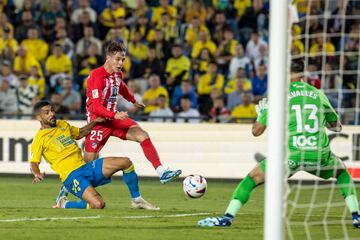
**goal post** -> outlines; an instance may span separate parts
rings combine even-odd
[[[288,85],[288,65],[289,49],[288,45],[289,27],[288,8],[289,4],[289,0],[270,0],[270,7],[269,56],[269,62],[268,101],[268,135],[267,148],[268,152],[265,181],[265,221],[264,240],[270,240],[277,239],[279,240],[284,239],[284,235],[285,197],[285,176],[286,172],[285,167],[285,161],[287,149],[286,141],[287,123],[286,118],[287,114],[287,101],[286,101]]]

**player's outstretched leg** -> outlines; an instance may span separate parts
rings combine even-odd
[[[345,200],[347,206],[349,210],[352,214],[352,222],[354,227],[359,228],[360,228],[359,202],[358,204],[358,202],[356,188],[352,178],[347,169],[343,169],[338,171],[337,176],[337,182],[340,188],[340,191]]]
[[[109,178],[115,173],[120,170],[123,170],[123,180],[127,186],[129,191],[132,198],[132,202],[131,204],[133,209],[159,210],[160,208],[146,201],[141,195],[139,190],[138,177],[135,171],[134,165],[129,158],[125,157],[110,157],[108,158],[104,158],[103,167],[103,172],[104,176],[109,177]]]
[[[265,163],[266,162],[262,161],[241,181],[235,190],[233,194],[232,199],[229,204],[226,210],[224,215],[221,217],[209,217],[198,221],[198,225],[202,227],[227,227],[231,226],[232,221],[236,214],[240,209],[244,205],[245,205],[249,198],[253,189],[264,182],[265,178],[264,171],[265,173]]]
[[[152,143],[152,142],[149,136],[140,126],[136,125],[130,127],[126,135],[126,139],[129,140],[139,142],[147,159],[150,161],[160,178],[160,183],[164,184],[171,181],[175,179],[180,175],[182,171],[178,170],[172,171],[163,167],[160,161],[160,158],[156,149]]]

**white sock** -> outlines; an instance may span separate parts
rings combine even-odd
[[[348,208],[351,213],[355,212],[359,212],[359,205],[358,200],[356,195],[350,195],[345,198],[345,201]]]
[[[240,201],[236,199],[232,199],[229,204],[227,210],[226,208],[225,214],[227,213],[235,217],[236,213],[239,211],[242,206],[242,203]]]
[[[156,170],[157,173],[160,178],[163,174],[165,170],[163,166],[161,165],[157,167]]]
[[[137,202],[143,198],[140,196],[139,197],[133,198],[131,199],[135,202]]]

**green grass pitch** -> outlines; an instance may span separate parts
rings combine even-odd
[[[164,185],[154,180],[144,180],[140,179],[141,191],[144,198],[158,205],[162,211],[131,210],[128,191],[120,178],[114,178],[112,183],[98,188],[106,202],[106,208],[102,210],[78,210],[52,209],[51,206],[60,186],[60,182],[54,178],[48,178],[40,184],[31,185],[31,177],[0,176],[0,183],[1,196],[0,205],[0,239],[4,240],[11,239],[67,239],[93,239],[180,240],[215,240],[222,239],[226,240],[239,239],[263,239],[263,200],[264,188],[260,187],[254,191],[250,200],[237,217],[231,228],[204,229],[196,226],[198,220],[208,216],[221,215],[226,207],[237,182],[208,180],[208,192],[201,199],[190,199],[183,194],[181,180]],[[345,239],[344,232],[346,231],[347,239],[360,239],[360,230],[352,228],[349,214],[346,214],[346,225],[337,224],[344,214],[344,206],[342,198],[336,189],[331,200],[336,206],[331,208],[326,214],[330,224],[325,227],[321,224],[309,225],[307,229],[309,230],[311,239]],[[291,220],[299,224],[290,225],[294,239],[307,239],[305,229],[303,224],[308,208],[296,208]],[[303,203],[315,198],[315,203],[328,202],[330,190],[326,189],[320,189],[315,196],[311,188],[305,187],[301,192],[298,203]],[[307,222],[322,221],[326,209],[323,205],[313,209],[310,219],[306,219]],[[4,222],[12,219],[19,219],[13,222]],[[44,219],[41,221],[29,221],[40,218]],[[296,190],[289,197],[295,197]],[[193,214],[196,216],[188,216],[184,214]],[[183,213],[183,216],[175,216]]]

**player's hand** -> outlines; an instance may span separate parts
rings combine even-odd
[[[43,173],[39,173],[34,175],[34,180],[33,178],[32,184],[33,184],[43,181],[45,177],[45,172]]]
[[[262,111],[268,108],[267,99],[268,98],[264,98],[259,101],[259,102],[255,107],[258,117],[262,112]]]
[[[98,117],[93,120],[93,121],[99,123],[104,122],[108,119],[102,117]]]
[[[114,119],[124,120],[129,117],[127,112],[121,111],[122,112],[117,112],[114,117]]]
[[[139,101],[141,102],[135,102],[134,105],[136,108],[141,109],[145,108],[146,106],[143,102]]]

